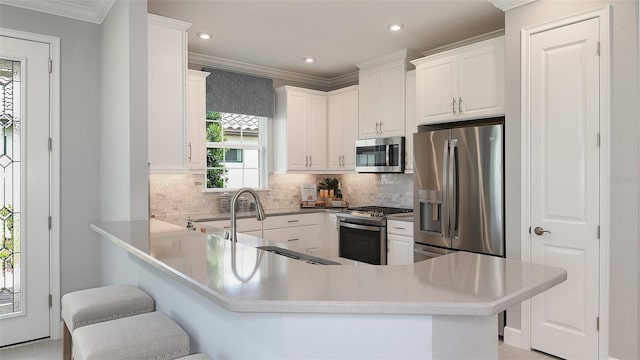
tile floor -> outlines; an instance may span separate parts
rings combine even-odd
[[[60,360],[62,357],[62,340],[43,340],[15,347],[0,349],[0,359],[5,360]],[[500,342],[499,347],[499,360],[552,360],[557,358],[540,352],[523,350]]]

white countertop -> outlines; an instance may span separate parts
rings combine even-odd
[[[154,267],[180,280],[225,309],[236,312],[289,313],[381,314],[482,315],[496,314],[566,280],[566,270],[489,256],[460,252],[405,266],[345,265],[313,265],[256,249],[255,246],[269,244],[263,240],[244,235],[235,247],[221,236],[223,231],[205,234],[159,221],[146,221],[97,223],[91,226],[94,230]]]

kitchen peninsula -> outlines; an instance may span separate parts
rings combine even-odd
[[[102,236],[103,258],[113,259],[113,263],[104,265],[105,283],[134,283],[156,298],[158,308],[173,317],[191,335],[193,350],[205,352],[217,358],[238,359],[380,358],[409,359],[456,358],[498,358],[497,318],[496,314],[560,283],[567,278],[564,270],[494,257],[460,252],[404,266],[379,266],[341,261],[342,265],[313,265],[256,249],[258,245],[275,245],[252,236],[241,236],[237,245],[225,240],[222,231],[205,234],[158,221],[142,221],[97,223],[91,227]]]

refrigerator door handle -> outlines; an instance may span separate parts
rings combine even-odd
[[[458,173],[457,168],[458,164],[457,159],[457,139],[451,139],[449,149],[449,183],[448,185],[450,194],[448,203],[450,212],[449,226],[450,236],[452,240],[458,235],[458,194]]]
[[[449,213],[449,200],[448,183],[450,178],[448,169],[449,151],[449,140],[444,140],[444,147],[442,163],[443,185],[442,200],[441,204],[442,204],[441,212],[442,216],[441,227],[441,231],[442,235],[446,238],[450,238]]]

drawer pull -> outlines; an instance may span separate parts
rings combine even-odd
[[[399,227],[394,227],[394,229],[403,230],[407,230],[405,228]]]
[[[286,241],[290,242],[299,241],[299,238],[295,238],[293,239],[289,239]]]
[[[288,223],[294,223],[299,222],[299,220],[288,220]]]

